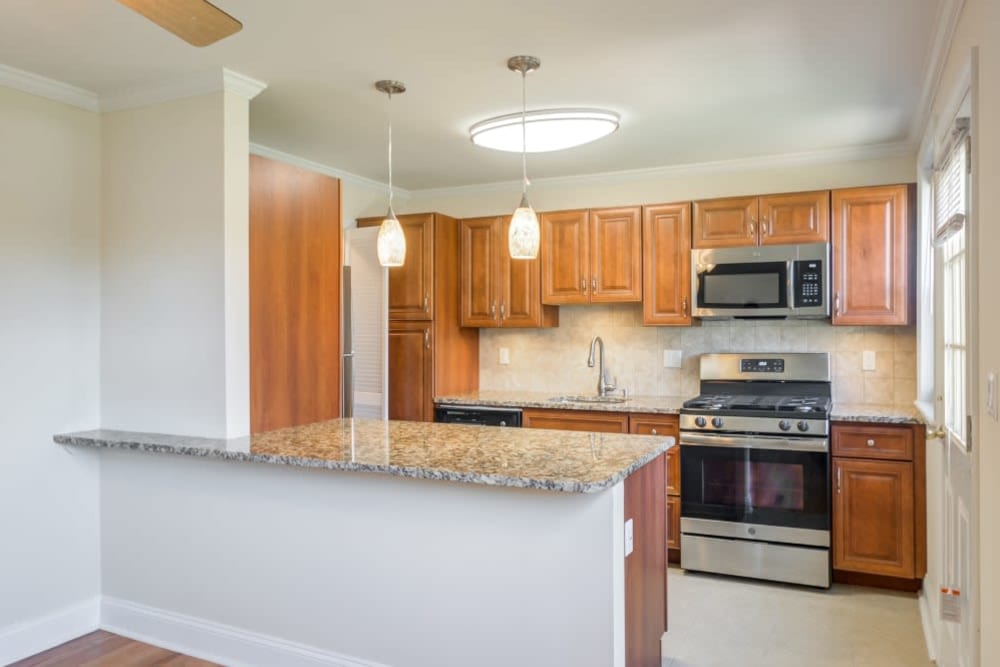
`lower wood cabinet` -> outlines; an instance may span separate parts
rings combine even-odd
[[[668,559],[673,562],[680,562],[680,494],[681,490],[680,475],[680,446],[676,443],[666,454],[666,469],[665,493],[667,497],[666,538],[666,545],[668,552]],[[679,419],[677,415],[645,414],[634,413],[629,416],[630,433],[642,435],[662,435],[674,437],[676,441],[679,437]]]
[[[858,580],[853,575],[907,580],[917,587],[926,570],[926,518],[923,426],[854,423],[844,424],[833,423],[831,430],[833,506],[832,519],[832,549],[835,580],[859,583],[878,583]]]
[[[679,562],[679,557],[681,544],[680,537],[680,519],[681,501],[680,496],[667,495],[667,529],[666,542],[668,550],[668,557],[671,562]]]
[[[555,429],[577,431],[588,431],[610,433],[628,433],[628,414],[609,412],[547,409],[524,409],[522,416],[522,426],[528,428]]]
[[[388,392],[388,417],[394,420],[433,421],[433,368],[432,364],[433,324],[427,321],[390,321],[388,343],[389,385],[398,389]]]

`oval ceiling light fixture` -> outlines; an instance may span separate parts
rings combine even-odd
[[[525,135],[526,152],[547,152],[565,149],[592,142],[617,130],[620,123],[619,114],[610,111],[597,109],[549,109],[528,111],[524,114],[524,128],[522,128],[522,113],[516,113],[490,118],[474,124],[469,130],[471,140],[477,145],[493,149],[511,152],[522,152],[522,131]]]

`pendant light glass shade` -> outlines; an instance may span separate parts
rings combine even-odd
[[[388,124],[388,176],[389,196],[388,211],[379,228],[376,244],[377,254],[380,264],[384,267],[399,267],[404,264],[406,253],[406,240],[402,227],[397,218],[392,207],[393,192],[392,187],[392,125],[390,112]],[[375,83],[376,89],[388,95],[391,110],[391,99],[393,94],[399,94],[406,91],[406,87],[401,82],[390,80],[380,80]]]
[[[404,264],[406,253],[406,239],[401,225],[391,207],[380,225],[377,237],[377,253],[380,264],[384,267],[398,267]]]
[[[510,58],[507,63],[510,70],[520,72],[522,76],[521,148],[522,158],[522,198],[518,207],[514,212],[511,219],[508,236],[508,246],[509,254],[512,259],[534,259],[538,256],[540,241],[540,231],[537,215],[528,202],[526,193],[529,182],[526,171],[526,95],[525,86],[526,74],[539,68],[541,63],[536,57],[523,55]]]
[[[538,256],[540,241],[540,232],[538,219],[535,212],[527,201],[526,195],[523,195],[520,205],[514,212],[509,226],[508,239],[509,254],[512,259],[534,259]]]

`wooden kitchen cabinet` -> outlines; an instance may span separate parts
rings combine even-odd
[[[642,239],[641,206],[617,208],[548,212],[540,215],[541,237],[540,253],[542,282],[542,303],[550,305],[627,302],[642,301]]]
[[[926,519],[924,445],[924,426],[835,422],[831,427],[833,504],[832,509],[832,550],[835,581],[903,588],[918,589],[926,570]]]
[[[666,503],[667,507],[667,515],[666,544],[668,552],[668,561],[677,563],[680,563],[680,551],[681,547],[680,530],[681,506],[681,500],[680,496],[668,495]]]
[[[727,198],[697,201],[693,205],[692,244],[694,248],[714,248],[827,242],[829,238],[830,214],[830,191],[824,191]]]
[[[460,224],[461,244],[461,325],[467,327],[502,327],[506,328],[549,327],[558,325],[558,308],[541,304],[541,287],[540,260],[510,259],[507,241],[509,217],[495,216],[462,220]]]
[[[590,411],[525,408],[522,414],[522,427],[529,428],[554,429],[576,431],[588,431],[608,433],[628,433],[628,415],[625,413]]]
[[[389,269],[389,385],[387,389],[390,419],[433,421],[433,399],[435,395],[464,393],[478,389],[479,371],[479,329],[461,326],[461,283],[460,276],[461,242],[458,221],[438,212],[398,216],[407,238],[407,252],[404,266]],[[358,219],[359,227],[380,225],[382,218]]]
[[[914,255],[915,187],[910,184],[834,190],[832,194],[833,222],[832,254],[833,311],[832,325],[907,325],[911,323],[915,310],[915,266]]]
[[[676,444],[666,452],[666,462],[665,493],[667,497],[667,530],[666,547],[668,551],[668,559],[672,562],[680,562],[680,510],[681,502],[680,459],[681,449],[679,444]],[[633,413],[629,415],[629,433],[641,435],[667,435],[679,440],[679,417],[675,415]]]
[[[690,203],[666,204],[643,207],[643,226],[642,230],[643,252],[643,325],[691,326],[692,321],[690,304],[691,290],[691,240]]]

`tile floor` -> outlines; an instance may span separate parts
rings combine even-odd
[[[688,573],[671,566],[668,575],[668,597],[669,629],[663,640],[663,667],[924,667],[932,664],[926,650],[916,595],[837,584],[828,591],[705,574]]]

